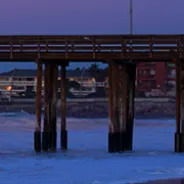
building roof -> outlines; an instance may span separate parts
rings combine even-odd
[[[16,68],[12,70],[7,72],[0,73],[0,76],[3,77],[12,77],[10,76],[19,77],[36,77],[37,73],[37,71],[33,69],[16,69]],[[67,70],[66,75],[67,73],[67,77],[69,77],[80,78],[82,74],[82,72],[81,71],[73,70]],[[92,77],[89,72],[85,71],[83,74],[83,78],[92,78]],[[58,75],[60,76],[60,71]]]

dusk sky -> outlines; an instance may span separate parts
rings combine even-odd
[[[31,34],[47,34],[51,35],[58,34],[56,35],[69,34],[129,34],[129,0],[1,0],[0,23],[1,26],[0,31],[0,35]],[[184,25],[183,21],[184,13],[183,9],[184,5],[184,0],[133,0],[133,34],[184,34]],[[13,68],[34,68],[35,64],[23,64],[1,63],[0,68],[0,72],[9,70]],[[76,66],[77,64],[71,66]]]

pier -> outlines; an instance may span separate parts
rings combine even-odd
[[[0,61],[7,61],[37,62],[36,113],[36,119],[34,137],[34,148],[36,152],[46,151],[56,151],[57,147],[56,140],[57,136],[56,127],[57,116],[56,113],[58,79],[58,72],[62,73],[60,82],[61,90],[61,115],[60,146],[61,150],[67,150],[69,145],[67,140],[68,134],[67,130],[66,111],[66,68],[72,62],[83,62],[90,61],[107,63],[109,67],[109,73],[108,78],[109,84],[108,88],[109,112],[109,133],[108,152],[123,152],[128,150],[132,150],[133,141],[134,113],[134,101],[135,97],[134,93],[136,72],[136,64],[140,62],[172,62],[176,64],[176,133],[172,136],[175,140],[175,152],[184,152],[184,35],[75,35],[53,36],[36,36],[0,36]],[[44,76],[44,120],[41,119],[41,102],[42,80],[42,76]]]

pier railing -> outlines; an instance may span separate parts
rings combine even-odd
[[[167,60],[172,58],[174,53],[177,57],[184,58],[184,35],[105,35],[96,35],[92,36],[84,35],[82,36],[78,35],[75,36],[0,36],[0,60],[17,60],[32,61],[37,58],[46,59],[59,59],[57,60],[67,59],[71,61],[74,60],[98,60],[113,59],[120,60],[122,59],[129,60],[127,59],[146,60],[150,59],[155,60]]]

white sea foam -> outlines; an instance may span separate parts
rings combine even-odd
[[[120,154],[107,154],[108,119],[79,119],[71,118],[67,119],[69,134],[68,144],[70,149],[66,152],[62,152],[58,149],[58,153],[44,154],[35,154],[33,150],[33,135],[35,120],[35,115],[31,115],[23,112],[20,113],[0,113],[0,180],[2,184],[14,184],[18,183],[35,184],[39,183],[50,184],[50,183],[59,184],[119,184],[150,180],[176,177],[180,177],[184,175],[184,166],[183,155],[173,153],[175,124],[173,120],[136,120],[134,130],[134,151]],[[58,117],[58,128],[59,130],[60,120]],[[149,126],[155,122],[157,126]],[[59,135],[58,137],[58,146],[59,144]]]

